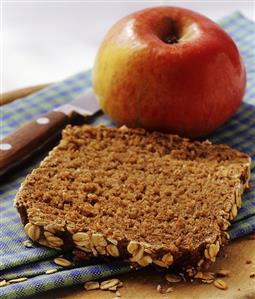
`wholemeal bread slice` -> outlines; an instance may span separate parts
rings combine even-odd
[[[200,267],[206,262],[214,262],[221,246],[227,242],[228,235],[226,231],[241,205],[241,195],[248,184],[250,169],[250,158],[247,154],[236,151],[225,145],[212,145],[209,141],[201,142],[193,142],[175,135],[170,135],[157,132],[150,133],[140,129],[93,127],[88,126],[76,127],[69,126],[64,130],[61,142],[37,168],[28,176],[17,194],[15,204],[25,227],[25,231],[32,240],[46,246],[61,249],[73,250],[77,255],[86,257],[95,256],[110,256],[127,260],[135,265],[146,266],[152,263],[162,267],[168,267],[174,265],[183,267],[194,266]]]

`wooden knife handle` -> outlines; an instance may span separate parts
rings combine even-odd
[[[70,122],[70,118],[65,114],[61,112],[57,111],[52,111],[45,115],[41,116],[20,128],[10,135],[0,141],[0,175],[5,172],[15,164],[19,163],[24,160],[34,152],[40,148],[48,142],[62,129]]]
[[[24,96],[25,97],[26,97],[31,94],[36,92],[51,85],[53,83],[45,83],[47,84],[42,84],[34,86],[27,87],[3,93],[0,94],[0,106],[3,105],[7,104],[17,99],[24,98],[23,100],[25,100]]]

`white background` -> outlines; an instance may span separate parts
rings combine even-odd
[[[240,11],[247,17],[255,21],[254,1],[206,1],[156,1],[152,2],[146,1],[134,2],[102,2],[95,1],[91,2],[79,1],[19,1],[1,0],[2,8],[1,65],[1,77],[2,92],[31,85],[58,81],[83,70],[91,68],[99,45],[105,33],[117,20],[131,12],[147,7],[158,5],[170,5],[181,6],[195,10],[206,15],[216,21],[225,16],[235,11]]]

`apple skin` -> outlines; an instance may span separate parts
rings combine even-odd
[[[129,127],[142,127],[148,130],[156,130],[178,134],[185,137],[194,138],[208,134],[220,126],[234,114],[240,105],[245,92],[246,80],[245,68],[238,49],[230,36],[215,23],[206,17],[189,10],[176,7],[163,6],[146,9],[132,14],[122,19],[113,26],[104,38],[97,54],[93,70],[92,81],[95,94],[102,109],[113,121],[119,125],[125,124]],[[170,44],[164,41],[169,36],[179,39],[174,43]]]

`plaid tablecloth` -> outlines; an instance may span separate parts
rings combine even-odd
[[[53,263],[52,259],[61,253],[57,251],[41,247],[27,248],[21,243],[28,239],[23,232],[19,217],[13,206],[13,200],[18,189],[25,176],[30,172],[47,153],[43,153],[35,159],[31,161],[29,167],[20,169],[9,177],[1,181],[0,192],[1,197],[0,203],[0,286],[2,280],[8,280],[19,277],[28,277],[26,281],[0,287],[0,298],[5,299],[18,298],[46,291],[55,288],[76,284],[94,279],[98,279],[130,271],[130,267],[126,263],[120,262],[105,264],[95,264],[91,265],[77,264],[72,269],[65,269]],[[249,153],[253,158],[251,183],[252,187],[244,196],[242,206],[237,217],[233,222],[229,231],[230,237],[234,239],[255,231],[255,130],[255,38],[255,24],[238,13],[236,13],[223,19],[220,23],[225,30],[230,34],[237,44],[245,61],[248,78],[247,89],[244,102],[235,116],[216,132],[208,138],[214,143],[225,143],[239,150]],[[1,107],[1,138],[10,133],[23,124],[70,100],[84,91],[91,83],[91,73],[87,71],[76,75],[66,80],[30,96]],[[102,123],[109,126],[114,126],[105,115],[94,119],[94,124]],[[58,272],[49,275],[45,274],[46,269],[58,268]]]

